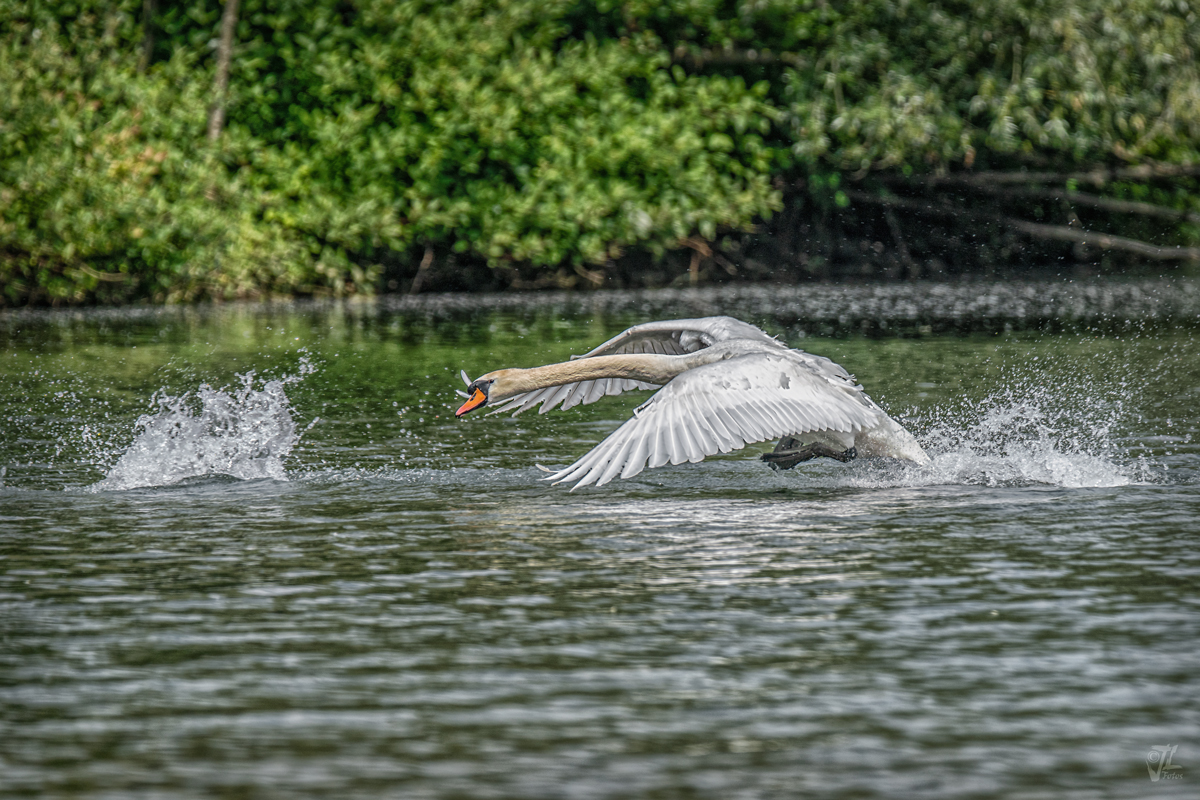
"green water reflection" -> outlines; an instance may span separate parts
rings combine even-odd
[[[764,446],[575,493],[543,484],[533,465],[571,461],[620,423],[645,394],[561,413],[454,420],[459,372],[548,363],[588,349],[638,319],[524,314],[413,318],[342,305],[28,319],[0,326],[0,793],[6,797],[670,798],[847,797],[1186,797],[1200,767],[1200,619],[1198,351],[1190,332],[1162,330],[1120,338],[1089,334],[789,340],[841,363],[920,436],[936,459],[931,470],[823,462],[778,475],[754,459]],[[87,493],[129,444],[152,399],[238,383],[238,375],[300,376],[306,362],[316,369],[285,389],[303,438],[285,458],[288,480],[189,479],[178,485]],[[1151,746],[1175,744],[1184,780],[1151,783],[1144,760]]]

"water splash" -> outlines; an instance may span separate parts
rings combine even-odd
[[[284,387],[297,382],[316,369],[302,359],[298,375],[263,381],[258,389],[254,370],[239,376],[240,385],[217,390],[204,383],[196,391],[177,396],[159,393],[151,400],[158,408],[154,413],[141,416],[135,424],[136,437],[102,480],[88,488],[93,491],[125,490],[139,487],[172,485],[188,479],[209,476],[229,476],[243,480],[260,479],[288,480],[283,461],[300,439]]]
[[[931,477],[941,482],[994,486],[1036,483],[1072,488],[1122,486],[1139,480],[1144,467],[1138,464],[1123,464],[1112,439],[1107,437],[1111,421],[1093,419],[1067,427],[1060,408],[1044,405],[1038,400],[1013,400],[984,407],[975,423],[962,427],[935,427],[926,437],[933,462],[927,469]]]
[[[905,466],[896,478],[905,485],[957,484],[992,486],[1014,486],[1040,484],[1067,488],[1114,487],[1152,480],[1152,465],[1143,457],[1131,457],[1122,443],[1121,433],[1131,415],[1127,409],[1129,390],[1125,382],[1106,384],[1087,377],[1064,377],[1060,371],[1052,385],[1047,385],[1045,368],[1037,369],[1026,367],[1002,379],[1000,388],[980,401],[933,409],[912,419],[915,428],[925,430],[919,437],[932,459],[930,466]]]

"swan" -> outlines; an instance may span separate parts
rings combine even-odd
[[[572,356],[571,361],[526,369],[500,369],[471,380],[463,370],[467,399],[456,412],[456,418],[482,407],[518,414],[540,404],[540,414],[560,406],[567,409],[631,390],[658,390],[630,419],[573,464],[550,475],[547,481],[602,486],[617,477],[629,478],[649,467],[700,461],[707,456],[742,449],[746,444],[779,438],[775,450],[760,457],[779,470],[820,456],[848,462],[856,457],[888,457],[926,464],[931,460],[913,436],[868,397],[852,375],[829,359],[788,347],[755,326],[727,316],[652,322],[633,326],[582,356]]]

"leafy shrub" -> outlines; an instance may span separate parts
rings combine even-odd
[[[660,255],[697,236],[710,241],[769,217],[782,206],[778,185],[806,184],[815,214],[846,208],[850,181],[880,174],[915,175],[969,167],[1074,169],[1142,162],[1200,163],[1200,19],[1187,0],[985,0],[979,3],[877,0],[849,4],[798,0],[594,0],[456,0],[449,2],[370,0],[242,0],[225,131],[215,144],[205,137],[222,3],[210,0],[166,4],[147,22],[142,0],[0,0],[0,303],[47,303],[372,291],[386,263],[415,262],[429,245],[490,264],[545,268],[603,263],[633,249]],[[1199,211],[1193,183],[1144,185],[1133,182],[1103,188],[1109,194]],[[1180,221],[1171,235],[1194,242],[1200,228]],[[141,63],[147,33],[154,35],[149,65]]]
[[[601,262],[634,245],[662,251],[695,232],[712,239],[719,228],[743,228],[780,206],[770,182],[771,150],[761,141],[774,111],[763,101],[766,85],[747,87],[740,78],[689,76],[644,41],[560,40],[565,4],[507,3],[402,4],[363,2],[351,25],[341,19],[339,4],[246,4],[228,128],[217,147],[202,139],[210,82],[189,24],[211,25],[212,12],[170,16],[164,22],[180,42],[170,59],[139,76],[132,33],[121,48],[102,29],[129,26],[133,8],[94,14],[65,33],[54,20],[11,24],[5,57],[0,164],[8,191],[0,208],[5,293],[10,300],[151,297],[174,299],[272,292],[369,289],[383,253],[442,243],[497,263],[516,261],[538,265]]]

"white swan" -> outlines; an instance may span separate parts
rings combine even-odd
[[[859,457],[889,457],[929,464],[929,458],[911,434],[879,408],[844,369],[829,359],[788,348],[756,327],[728,316],[653,322],[634,326],[589,352],[567,362],[526,369],[501,369],[470,381],[464,370],[468,398],[455,414],[460,417],[482,406],[519,413],[540,404],[540,414],[559,406],[566,409],[634,389],[660,389],[612,434],[573,464],[549,476],[555,483],[576,482],[576,488],[634,476],[649,467],[701,461],[705,456],[737,450],[749,443],[781,438],[774,451],[761,456],[774,467],[785,469],[820,455],[846,461]]]

